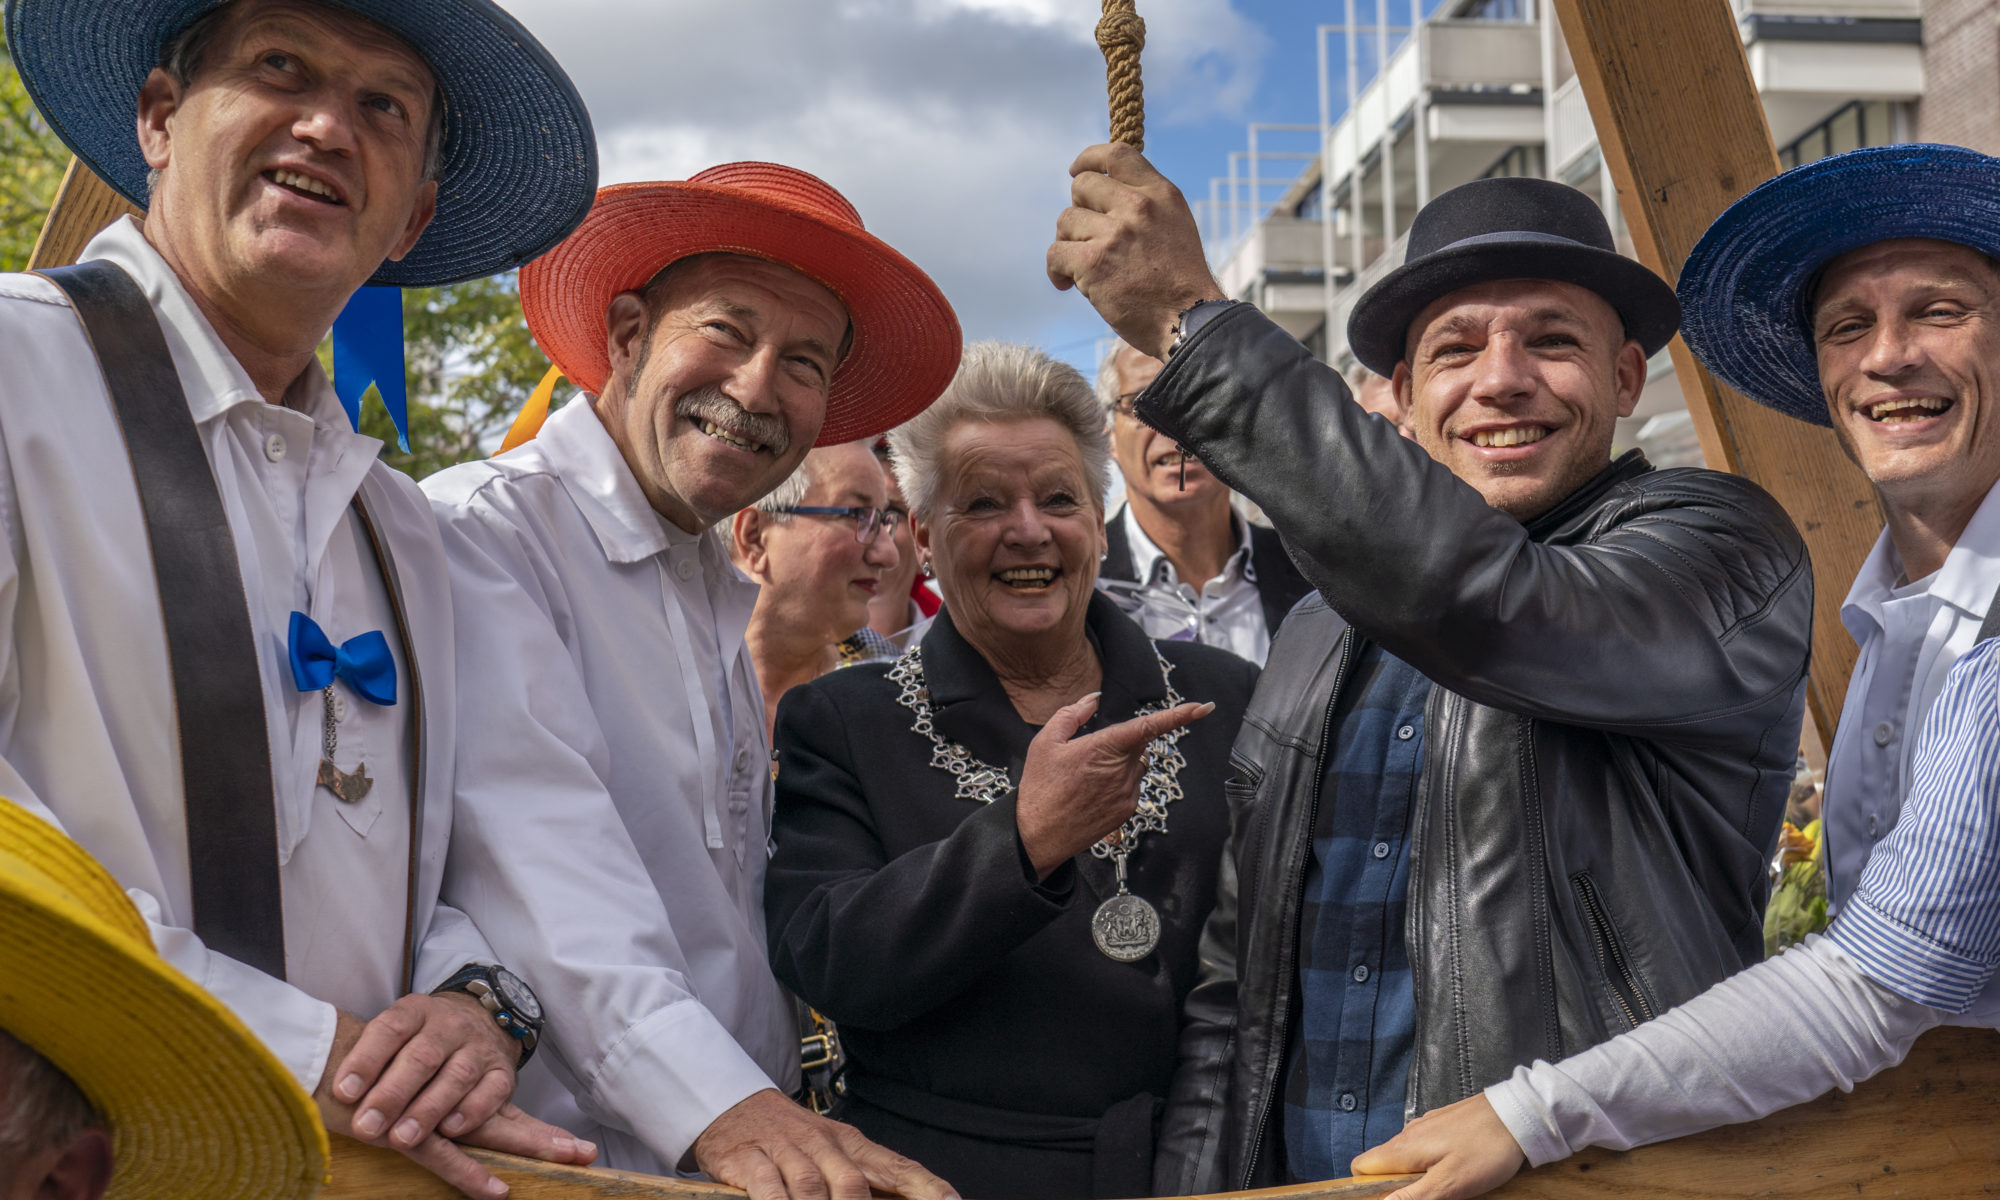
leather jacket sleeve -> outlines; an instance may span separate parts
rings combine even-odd
[[[1240,790],[1233,779],[1229,785],[1232,833],[1224,851],[1216,887],[1215,904],[1200,936],[1198,980],[1184,1003],[1177,1064],[1156,1145],[1152,1194],[1159,1196],[1206,1195],[1226,1190],[1224,1123],[1237,1016],[1237,930],[1239,829],[1247,816],[1237,803]]]
[[[1192,450],[1217,476],[1261,505],[1308,578],[1357,629],[1443,686],[1478,703],[1575,726],[1694,743],[1740,734],[1729,720],[1797,687],[1809,642],[1810,570],[1802,540],[1778,503],[1748,480],[1713,472],[1663,472],[1592,516],[1590,527],[1572,540],[1537,541],[1534,527],[1488,506],[1475,490],[1352,401],[1341,377],[1251,306],[1241,304],[1212,319],[1178,352],[1138,401],[1138,415]],[[1743,636],[1751,627],[1769,620],[1777,636]]]

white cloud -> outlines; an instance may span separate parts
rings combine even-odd
[[[788,163],[822,176],[849,197],[871,229],[933,274],[957,307],[968,338],[1029,339],[1075,312],[1076,299],[1054,293],[1043,275],[1043,256],[1067,192],[1066,165],[1083,146],[1104,136],[1103,64],[1091,34],[1098,6],[1088,0],[735,0],[731,3],[618,0],[507,0],[508,6],[563,62],[591,107],[599,136],[604,182],[683,177],[717,162],[754,158]],[[1228,0],[1141,0],[1150,31],[1145,66],[1154,123],[1239,115],[1255,86],[1267,40]]]

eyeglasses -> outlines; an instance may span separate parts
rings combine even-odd
[[[892,535],[897,525],[907,518],[907,513],[900,509],[869,506],[835,506],[797,505],[779,507],[769,511],[781,514],[832,517],[855,522],[856,540],[865,545],[873,542],[879,534],[886,532]]]
[[[1111,406],[1112,410],[1118,414],[1130,416],[1134,414],[1136,400],[1141,394],[1141,390],[1117,394]]]

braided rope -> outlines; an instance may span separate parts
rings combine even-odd
[[[1145,41],[1146,24],[1135,10],[1135,0],[1102,0],[1103,12],[1095,31],[1096,40],[1106,58],[1111,140],[1126,143],[1139,150],[1144,148],[1144,102],[1140,60]]]

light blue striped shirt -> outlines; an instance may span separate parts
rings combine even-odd
[[[1869,858],[1855,894],[1842,908],[1828,935],[1875,981],[1906,999],[1952,1013],[1966,1013],[1988,987],[2000,965],[2000,637],[1980,644],[1955,663],[1919,734],[1912,786],[1895,826]]]

